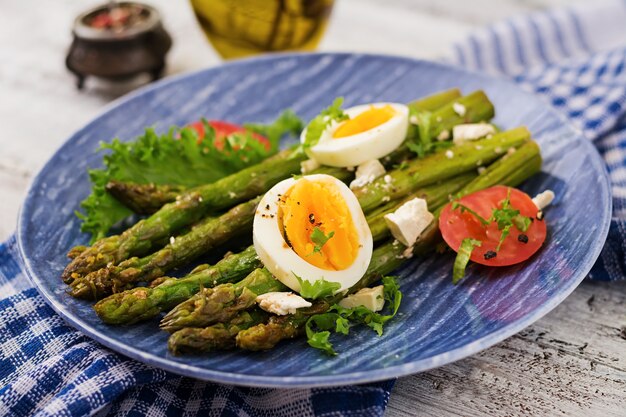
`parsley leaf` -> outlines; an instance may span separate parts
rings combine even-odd
[[[465,270],[468,263],[470,259],[472,253],[475,247],[479,247],[483,244],[481,241],[469,238],[465,238],[461,243],[456,256],[453,267],[453,284],[457,284],[465,275]]]
[[[490,219],[486,219],[477,213],[477,212],[470,208],[457,201],[453,201],[455,202],[452,202],[452,208],[453,210],[460,209],[461,213],[466,212],[467,212],[472,215],[477,219],[479,220],[482,225],[487,226],[490,224]]]
[[[510,201],[510,187],[508,190],[507,196],[501,203],[501,207],[492,211],[491,219],[496,222],[501,233],[498,245],[495,252],[499,251],[501,246],[506,238],[510,234],[510,230],[513,225],[522,232],[527,231],[531,222],[530,218],[521,215],[519,210],[511,208]]]
[[[316,145],[319,141],[324,131],[334,122],[341,122],[349,119],[349,116],[345,114],[341,108],[343,101],[343,97],[337,97],[329,107],[323,110],[319,115],[312,119],[306,128],[305,140],[303,146],[306,149]]]
[[[292,273],[298,281],[301,288],[299,292],[302,297],[307,299],[311,299],[313,300],[324,297],[331,296],[338,290],[341,288],[341,284],[337,282],[326,281],[326,280],[322,278],[312,283],[309,281],[303,279],[297,275],[292,271]]]
[[[530,218],[525,216],[520,215],[516,215],[518,216],[513,217],[512,221],[515,226],[518,230],[522,232],[526,232],[530,226],[532,222]]]
[[[383,277],[384,295],[386,302],[386,307],[390,312],[385,315],[374,312],[362,306],[348,309],[335,304],[325,313],[313,315],[308,320],[305,327],[309,345],[331,355],[337,354],[333,348],[332,344],[329,339],[331,330],[344,335],[348,335],[351,324],[363,324],[373,329],[380,337],[383,333],[383,325],[396,315],[400,305],[402,297],[399,287],[394,277]]]
[[[321,252],[322,247],[334,236],[335,232],[331,231],[327,236],[319,227],[314,227],[313,231],[310,236],[311,240],[315,245],[313,251],[310,255]]]
[[[499,252],[501,246],[506,238],[510,233],[510,230],[512,226],[512,224],[511,224],[504,226],[501,230],[501,235],[499,239],[499,242],[496,248],[496,252]]]
[[[424,110],[420,110],[409,104],[409,119],[417,122],[417,125],[410,123],[407,135],[408,139],[406,143],[408,148],[420,158],[431,152],[438,147],[432,140],[431,133],[432,113]]]
[[[306,330],[307,338],[307,343],[312,347],[323,351],[328,354],[333,356],[337,355],[329,341],[330,331],[325,331],[315,332],[309,327],[307,322]]]

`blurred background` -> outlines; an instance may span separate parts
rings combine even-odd
[[[472,30],[494,21],[518,14],[592,0],[477,0],[471,1],[451,0],[239,0],[145,0],[158,10],[164,27],[172,40],[162,75],[178,74],[220,64],[224,56],[233,57],[269,49],[277,50],[302,47],[322,51],[349,51],[394,54],[430,59],[438,59],[448,54],[454,42],[463,39]],[[77,89],[77,77],[67,69],[65,60],[72,42],[72,28],[78,15],[105,2],[78,0],[0,0],[0,124],[3,133],[0,137],[0,190],[3,194],[0,204],[0,241],[5,239],[14,229],[18,209],[30,179],[53,153],[70,135],[103,110],[106,104],[129,91],[150,81],[149,73],[120,83],[87,77],[81,90]],[[249,10],[248,14],[260,15],[269,7],[267,22],[274,22],[268,26],[257,26],[243,14],[231,14],[228,9],[232,3]],[[304,16],[291,30],[285,20],[276,22],[276,10],[296,10]],[[228,35],[245,37],[245,41],[234,45],[225,40],[224,33],[233,28],[238,29]],[[93,25],[116,25],[100,16],[90,16]],[[145,17],[132,17],[139,26]],[[82,51],[81,58],[89,60],[89,52]],[[88,31],[81,34],[88,38],[94,34]],[[211,35],[212,44],[207,41],[206,33]],[[117,20],[129,18],[117,16]],[[208,32],[203,31],[200,21]]]

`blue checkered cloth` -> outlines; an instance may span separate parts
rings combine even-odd
[[[149,415],[296,416],[381,416],[384,412],[393,382],[323,389],[287,390],[242,388],[203,382],[174,375],[126,358],[103,347],[67,326],[44,302],[25,277],[17,252],[15,238],[0,246],[0,415],[31,416],[76,416],[89,415],[142,416]],[[612,1],[587,7],[540,13],[505,21],[478,32],[456,46],[453,55],[447,60],[471,69],[511,78],[527,89],[536,92],[566,114],[597,146],[609,167],[614,195],[614,212],[608,241],[591,275],[599,279],[625,279],[626,166],[626,2]]]

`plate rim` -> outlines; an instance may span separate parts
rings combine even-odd
[[[207,72],[269,60],[278,60],[291,57],[361,57],[371,59],[396,60],[415,65],[426,65],[464,73],[488,82],[494,80],[507,84],[522,94],[541,100],[541,98],[524,90],[508,79],[475,72],[443,63],[403,56],[389,54],[334,52],[318,52],[314,53],[278,53],[238,60],[167,77],[119,97],[103,107],[101,111],[67,138],[54,152],[30,182],[18,215],[17,231],[16,235],[18,250],[28,278],[49,306],[72,327],[105,346],[127,357],[179,375],[220,383],[252,387],[283,388],[311,388],[370,383],[409,375],[430,370],[473,355],[494,345],[517,333],[549,313],[574,291],[588,274],[601,253],[603,245],[598,245],[587,255],[586,260],[577,271],[578,277],[572,280],[554,297],[524,318],[458,348],[432,356],[403,364],[367,371],[351,372],[338,375],[290,376],[262,376],[220,371],[172,361],[168,358],[141,351],[102,333],[67,310],[45,287],[35,272],[25,252],[23,241],[27,223],[26,208],[35,191],[35,185],[39,183],[55,156],[76,137],[80,135],[107,114],[119,106],[167,85]],[[596,148],[566,117],[549,103],[542,100],[547,110],[561,122],[576,131],[576,141],[582,142],[584,151],[590,156],[592,164],[602,175],[601,187],[608,201],[602,214],[603,223],[597,236],[605,242],[609,231],[612,209],[612,191],[607,167]]]

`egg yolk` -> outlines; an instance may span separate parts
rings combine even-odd
[[[304,260],[315,266],[327,270],[343,270],[351,266],[357,256],[359,245],[359,238],[349,209],[342,195],[335,185],[331,183],[311,181],[303,178],[296,182],[285,195],[280,198],[278,216],[282,226],[287,244]],[[326,237],[332,235],[323,245],[319,245],[320,231]],[[313,235],[316,228],[320,229]]]
[[[343,138],[364,132],[374,128],[390,120],[396,113],[394,109],[388,105],[383,106],[385,107],[378,107],[370,106],[370,108],[353,118],[349,119],[338,127],[333,134],[333,138]]]

